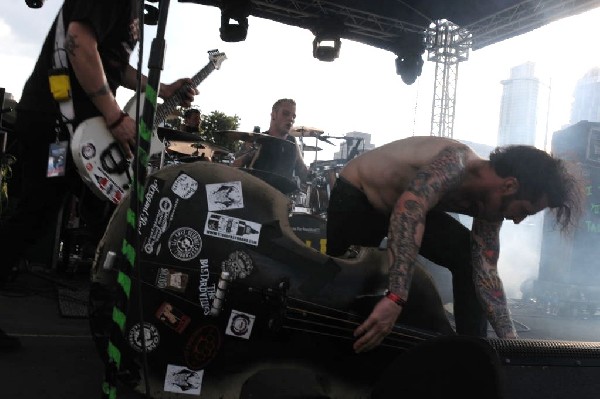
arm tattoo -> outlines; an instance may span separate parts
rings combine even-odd
[[[434,207],[445,193],[459,186],[464,176],[468,147],[460,147],[447,147],[440,152],[429,165],[420,169],[406,191],[401,195],[394,208],[390,219],[389,236],[389,248],[393,257],[389,272],[389,290],[407,298],[415,262],[420,248],[425,225],[426,213]]]
[[[76,36],[67,33],[65,43],[65,50],[71,57],[75,57],[75,50],[80,47],[76,42]],[[108,94],[110,91],[110,87],[106,81],[101,88],[93,92],[86,92],[86,93],[90,99],[100,96]]]
[[[419,232],[424,229],[425,210],[420,202],[412,200],[408,200],[404,202],[404,210],[400,212],[394,212],[390,220],[390,234],[389,247],[393,256],[393,261],[389,271],[389,288],[392,292],[399,293],[405,299],[407,298],[412,276],[415,261],[420,245],[420,236]]]
[[[108,83],[105,82],[101,88],[96,91],[92,92],[88,92],[86,93],[90,99],[100,96],[108,94],[110,92],[110,88],[108,84]]]
[[[499,233],[501,222],[492,223],[474,219],[473,224],[472,257],[473,261],[473,273],[476,290],[492,326],[499,337],[503,338],[507,336],[516,336],[516,334],[508,308],[507,301],[502,282],[498,274],[497,265],[500,247],[499,242]]]
[[[465,147],[445,147],[438,155],[427,167],[421,168],[407,190],[418,196],[423,196],[427,202],[431,202],[439,200],[440,194],[443,194],[451,189],[458,187],[464,177],[468,149]]]
[[[79,46],[76,42],[76,38],[75,36],[71,34],[67,34],[66,36],[65,45],[65,50],[68,54],[69,56],[74,57],[75,55],[75,51]]]

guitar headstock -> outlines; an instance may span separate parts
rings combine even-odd
[[[209,59],[213,64],[215,68],[215,69],[219,69],[222,62],[227,58],[225,54],[215,49],[216,50],[212,50],[208,51],[209,55]]]

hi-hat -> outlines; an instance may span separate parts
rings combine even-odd
[[[290,131],[290,135],[297,137],[316,137],[324,133],[324,131],[323,130],[312,127],[302,126],[294,126]]]
[[[321,151],[322,149],[322,148],[315,146],[304,145],[302,148],[303,148],[303,151]]]
[[[200,138],[199,134],[190,133],[173,129],[162,127],[157,127],[157,134],[160,140],[176,141],[187,142],[198,142]]]

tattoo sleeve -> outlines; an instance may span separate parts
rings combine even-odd
[[[474,219],[472,231],[472,247],[473,275],[476,291],[491,324],[499,338],[516,338],[516,332],[509,311],[503,285],[498,273],[497,266],[500,246],[499,241],[499,233],[502,222],[490,222]]]
[[[413,180],[397,201],[391,215],[390,221],[388,246],[392,257],[389,274],[389,289],[404,299],[407,299],[416,259],[420,248],[425,227],[425,220],[427,212],[434,207],[445,193],[458,187],[464,177],[468,147],[447,147],[438,154],[430,164],[420,169]]]

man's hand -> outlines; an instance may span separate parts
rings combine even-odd
[[[359,337],[352,347],[356,353],[364,352],[372,349],[379,345],[387,335],[391,332],[402,309],[402,307],[385,297],[378,302],[369,316],[354,332],[354,337]]]
[[[135,121],[129,116],[125,116],[119,124],[110,130],[110,132],[118,143],[125,154],[127,159],[132,159],[134,155],[133,150],[135,147],[137,136],[137,131]]]
[[[190,107],[194,99],[195,95],[200,94],[197,88],[193,87],[193,84],[190,78],[181,78],[170,84],[160,84],[159,96],[164,99],[168,99],[177,93],[180,88],[185,87],[181,94],[182,100],[179,105],[185,107]]]

